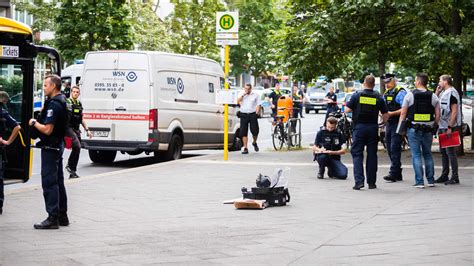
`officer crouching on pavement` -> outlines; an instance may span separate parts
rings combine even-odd
[[[78,98],[80,94],[80,88],[77,86],[73,86],[71,89],[70,98],[67,99],[67,103],[71,106],[71,110],[69,125],[66,131],[66,136],[71,138],[72,150],[70,154],[66,168],[70,175],[69,178],[79,178],[76,172],[81,148],[81,135],[80,126],[81,123],[89,138],[92,138],[92,134],[87,127],[86,123],[83,119],[83,107],[81,103]]]
[[[385,102],[379,93],[373,90],[375,83],[375,77],[372,75],[367,75],[364,80],[363,86],[365,90],[353,94],[348,102],[344,111],[347,113],[353,112],[353,121],[354,125],[353,134],[353,142],[351,148],[351,153],[353,158],[354,168],[353,172],[355,181],[354,190],[359,190],[364,187],[364,171],[363,162],[364,156],[363,154],[365,146],[367,146],[367,159],[366,164],[367,182],[370,189],[376,189],[376,182],[378,162],[377,154],[379,137],[378,134],[378,122],[379,112],[382,112],[383,121],[386,122],[388,117],[388,110]]]
[[[398,87],[396,85],[396,77],[392,74],[386,74],[382,77],[386,86],[386,90],[383,96],[388,108],[388,115],[389,117],[385,129],[385,137],[387,150],[391,163],[389,173],[384,179],[391,182],[402,181],[401,155],[402,149],[402,136],[396,133],[396,131],[399,121],[403,100],[407,92],[404,88]]]
[[[6,104],[9,100],[9,96],[7,92],[0,91],[0,216],[3,212],[4,194],[4,177],[5,171],[6,157],[5,148],[13,142],[18,134],[21,128],[17,121],[9,114],[6,108]],[[6,132],[7,128],[13,129],[7,141],[5,140],[6,136]]]
[[[64,149],[64,138],[68,121],[68,114],[66,98],[60,91],[61,85],[61,78],[55,74],[45,77],[43,87],[45,96],[48,100],[45,101],[44,106],[40,114],[38,121],[34,119],[30,119],[29,124],[31,126],[32,138],[39,137],[41,141],[35,145],[41,148],[41,171],[43,194],[48,215],[47,219],[40,223],[34,225],[34,229],[58,229],[59,225],[64,226],[69,226],[69,221],[67,215],[67,199],[66,190],[64,184],[62,157]]]
[[[346,154],[346,149],[342,148],[343,143],[345,143],[345,139],[341,132],[336,130],[337,123],[337,119],[333,117],[329,117],[326,122],[326,127],[319,131],[316,136],[315,142],[313,146],[314,160],[317,160],[319,167],[319,171],[317,177],[319,179],[323,179],[324,175],[325,167],[328,167],[328,176],[331,178],[342,179],[346,179],[348,174],[348,169],[341,161],[341,155]]]

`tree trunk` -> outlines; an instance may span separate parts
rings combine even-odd
[[[385,74],[385,69],[386,61],[383,57],[383,55],[379,55],[380,57],[378,61],[378,66],[380,77],[380,92],[382,95],[385,91],[385,84],[381,76]]]
[[[453,85],[456,89],[461,97],[462,99],[462,60],[458,54],[454,54],[453,61]],[[454,37],[455,37],[461,34],[462,27],[460,15],[460,11],[455,6],[451,12],[452,16],[452,33]],[[459,151],[458,155],[464,155],[464,145],[462,133],[461,129],[461,148],[457,151]],[[461,111],[462,109],[462,100],[459,104],[461,105]]]

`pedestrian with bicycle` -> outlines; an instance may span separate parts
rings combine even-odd
[[[453,86],[452,77],[449,75],[442,75],[439,79],[438,87],[436,91],[436,95],[439,96],[441,113],[441,116],[439,124],[439,129],[438,133],[441,134],[445,133],[450,134],[455,131],[461,131],[462,117],[461,115],[460,98],[459,94]],[[459,184],[458,168],[458,164],[456,151],[456,147],[449,147],[445,148],[441,148],[442,162],[442,173],[440,177],[436,179],[435,183],[443,183],[446,185]],[[449,168],[451,165],[451,178],[449,178]]]
[[[259,112],[261,107],[260,104],[260,100],[258,94],[252,91],[252,84],[245,84],[244,91],[238,98],[238,103],[240,106],[240,116],[239,114],[240,122],[240,133],[242,140],[243,146],[242,150],[242,154],[248,154],[248,130],[250,124],[250,130],[252,134],[253,140],[252,144],[256,153],[259,149],[257,142],[259,131],[258,117],[257,115]]]
[[[367,75],[364,80],[363,84],[364,90],[355,93],[348,102],[344,111],[347,113],[353,112],[353,121],[354,125],[353,136],[353,141],[351,150],[354,166],[353,172],[355,181],[354,190],[359,190],[364,187],[365,180],[363,163],[364,155],[363,155],[365,147],[367,147],[367,155],[366,166],[367,182],[370,190],[377,188],[376,183],[378,160],[377,156],[379,136],[378,135],[378,121],[379,113],[382,113],[383,122],[386,122],[388,118],[388,110],[385,102],[379,93],[373,90],[375,83],[375,77],[372,75]]]
[[[346,179],[348,174],[348,169],[341,161],[341,155],[346,154],[346,149],[342,147],[345,141],[343,134],[340,131],[336,130],[338,121],[335,117],[329,117],[326,122],[326,126],[321,129],[317,134],[313,147],[314,160],[318,161],[319,171],[317,175],[317,179],[323,179],[324,177],[325,168],[328,167],[328,176],[331,178],[342,179]]]
[[[383,179],[390,182],[403,181],[401,163],[402,141],[402,136],[396,133],[401,111],[401,107],[404,98],[407,93],[405,89],[397,86],[396,75],[387,73],[382,78],[386,86],[386,90],[383,97],[388,108],[388,120],[385,126],[385,139],[387,151],[391,162],[390,167],[389,174]]]
[[[429,187],[434,187],[434,164],[431,150],[433,138],[433,134],[436,130],[437,125],[440,119],[440,107],[438,97],[432,92],[427,89],[428,79],[428,75],[424,73],[417,73],[415,80],[416,89],[407,93],[403,102],[401,111],[399,128],[403,128],[403,123],[407,124],[407,132],[411,155],[412,155],[412,162],[415,173],[415,183],[412,187],[419,188],[425,188],[423,172],[425,174]],[[405,117],[408,120],[405,122]],[[423,167],[423,160],[424,162],[424,170]]]

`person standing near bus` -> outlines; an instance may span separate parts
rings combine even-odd
[[[67,198],[65,186],[64,185],[63,162],[64,140],[65,134],[68,123],[67,119],[67,105],[65,95],[61,93],[61,78],[56,75],[49,75],[44,80],[43,87],[45,96],[48,100],[45,102],[38,121],[35,119],[30,119],[29,123],[31,130],[36,132],[41,140],[36,146],[41,148],[41,173],[43,193],[48,217],[43,222],[34,225],[34,229],[57,229],[61,226],[68,226],[69,222],[67,214]]]
[[[66,131],[66,137],[71,138],[71,151],[66,168],[70,175],[69,178],[80,178],[77,174],[77,168],[81,147],[81,136],[80,125],[82,125],[87,134],[89,138],[92,138],[92,134],[88,128],[83,118],[83,109],[82,104],[78,98],[80,94],[80,88],[77,86],[73,86],[71,89],[71,97],[67,99],[67,103],[71,105],[71,110],[67,110],[71,113],[70,118],[69,125]]]
[[[4,179],[6,159],[5,154],[6,156],[5,150],[6,146],[10,145],[15,139],[19,132],[21,128],[17,121],[9,114],[6,108],[6,104],[9,99],[8,93],[4,91],[0,91],[0,153],[0,212],[0,216],[3,212],[4,194]],[[7,141],[5,140],[6,136],[6,132],[7,128],[13,129]]]

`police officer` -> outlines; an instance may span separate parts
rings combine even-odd
[[[364,176],[363,157],[364,147],[367,146],[367,158],[366,165],[367,181],[370,190],[376,188],[377,161],[378,137],[378,122],[379,112],[382,112],[383,121],[386,122],[388,118],[388,110],[384,100],[379,93],[373,90],[375,83],[375,79],[373,75],[367,75],[364,80],[364,90],[353,95],[347,104],[345,110],[346,113],[353,112],[353,120],[354,124],[353,139],[351,150],[354,166],[354,177],[355,181],[354,190],[359,190],[364,187]]]
[[[335,88],[334,87],[330,87],[330,89],[328,93],[326,94],[325,99],[327,103],[327,109],[326,111],[325,122],[329,116],[330,113],[335,112],[338,110],[337,100],[337,96],[335,92]]]
[[[314,160],[317,160],[319,167],[319,171],[317,177],[319,179],[323,179],[324,175],[325,167],[328,167],[328,175],[330,178],[343,179],[347,179],[348,169],[341,161],[341,155],[346,154],[346,149],[342,148],[342,144],[345,142],[345,138],[340,132],[336,130],[337,123],[337,119],[333,117],[329,117],[326,123],[326,127],[319,131],[316,136],[315,142],[313,146]]]
[[[423,173],[425,173],[429,188],[434,186],[434,166],[431,149],[433,138],[433,133],[437,130],[436,125],[439,121],[440,114],[439,101],[437,97],[433,92],[429,91],[426,87],[428,83],[428,76],[423,73],[417,73],[415,81],[415,85],[416,89],[406,94],[402,105],[402,109],[400,117],[400,127],[407,117],[408,128],[407,132],[413,166],[415,173],[415,183],[412,187],[420,188],[424,188],[424,182]],[[423,172],[423,167],[422,156],[424,161],[425,167]]]
[[[385,129],[385,137],[387,150],[391,163],[389,173],[384,179],[391,182],[402,181],[401,155],[402,145],[402,136],[396,133],[396,131],[399,121],[403,100],[407,92],[404,88],[398,87],[396,85],[396,79],[394,74],[386,74],[382,77],[386,86],[386,90],[383,96],[388,108],[388,115],[389,117]]]
[[[80,94],[80,88],[77,86],[73,86],[71,89],[71,97],[67,99],[67,103],[71,106],[71,111],[69,125],[66,132],[67,137],[71,138],[72,150],[69,157],[68,162],[66,169],[70,174],[69,178],[79,178],[76,172],[81,148],[81,140],[80,136],[81,134],[80,127],[81,123],[89,138],[92,138],[92,134],[87,127],[86,123],[83,119],[83,108],[81,103],[78,98]]]
[[[449,75],[442,75],[439,79],[439,86],[435,93],[439,96],[440,104],[441,116],[439,124],[439,133],[445,133],[450,134],[454,131],[459,131],[462,124],[461,107],[459,94],[452,84],[452,77]],[[446,185],[459,184],[458,168],[458,164],[456,151],[456,147],[440,148],[442,157],[442,173],[440,177],[434,181],[437,183],[445,183]],[[449,168],[451,164],[451,177],[449,180]]]
[[[41,147],[41,171],[43,194],[48,215],[47,219],[40,223],[34,225],[34,229],[58,229],[59,225],[64,226],[70,225],[67,214],[67,198],[64,180],[62,160],[62,156],[64,149],[64,138],[67,126],[67,105],[65,95],[61,94],[60,90],[61,86],[61,80],[59,76],[55,75],[49,75],[44,80],[43,87],[45,96],[48,100],[45,102],[38,121],[34,119],[30,119],[29,123],[32,131],[36,131],[41,141],[37,143],[37,147]]]
[[[274,117],[275,120],[276,118],[277,110],[277,106],[278,100],[282,95],[280,88],[280,84],[278,83],[275,84],[275,89],[270,93],[268,97],[271,99],[272,117]]]
[[[4,192],[4,179],[6,159],[5,147],[11,144],[15,139],[21,127],[20,126],[15,119],[11,117],[6,108],[6,104],[9,99],[8,93],[4,91],[0,91],[0,216],[3,212]],[[6,132],[7,128],[12,129],[12,132],[8,138],[8,140],[5,140],[6,136]]]

